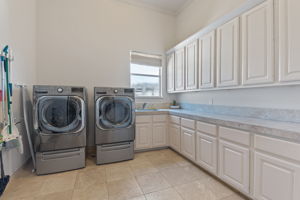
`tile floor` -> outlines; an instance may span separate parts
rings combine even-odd
[[[30,165],[20,170],[13,176],[8,187],[3,196],[2,200],[87,200],[243,200],[244,198],[240,196],[226,186],[210,176],[178,154],[169,149],[154,151],[142,153],[137,153],[134,160],[112,164],[96,166],[92,158],[87,158],[87,167],[83,169],[67,172],[43,176],[37,176],[31,173]]]

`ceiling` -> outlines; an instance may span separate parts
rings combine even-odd
[[[119,0],[121,1],[129,3],[134,5],[141,6],[149,8],[162,12],[173,15],[176,15],[186,6],[193,0]]]

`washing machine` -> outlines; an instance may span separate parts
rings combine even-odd
[[[97,152],[97,164],[102,164],[116,162],[120,161],[133,159],[134,155],[135,124],[135,96],[133,88],[110,88],[96,87],[94,89],[95,111],[95,140]]]
[[[66,171],[85,167],[85,151],[87,127],[87,93],[85,87],[57,86],[46,86],[38,85],[33,87],[33,101],[34,109],[33,113],[34,129],[35,129],[33,139],[36,161],[36,173],[40,175]]]

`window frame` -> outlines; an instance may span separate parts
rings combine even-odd
[[[131,69],[131,65],[135,64],[130,62],[130,87],[132,87],[132,74],[133,76],[137,76],[154,77],[158,77],[159,79],[159,96],[137,96],[135,93],[135,98],[138,99],[163,99],[163,87],[162,85],[163,81],[162,78],[163,80],[162,72],[163,74],[162,66],[157,66],[143,65],[140,66],[154,67],[157,67],[159,70],[159,75],[154,75],[138,73],[132,73]]]

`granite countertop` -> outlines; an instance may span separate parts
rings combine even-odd
[[[156,110],[137,110],[136,113],[138,115],[146,115],[165,114],[169,114],[190,119],[197,120],[218,125],[223,126],[244,130],[250,132],[283,139],[288,140],[294,142],[300,143],[300,123],[286,122],[277,121],[261,119],[256,118],[242,117],[226,115],[203,113],[195,111],[183,109],[158,109]]]

